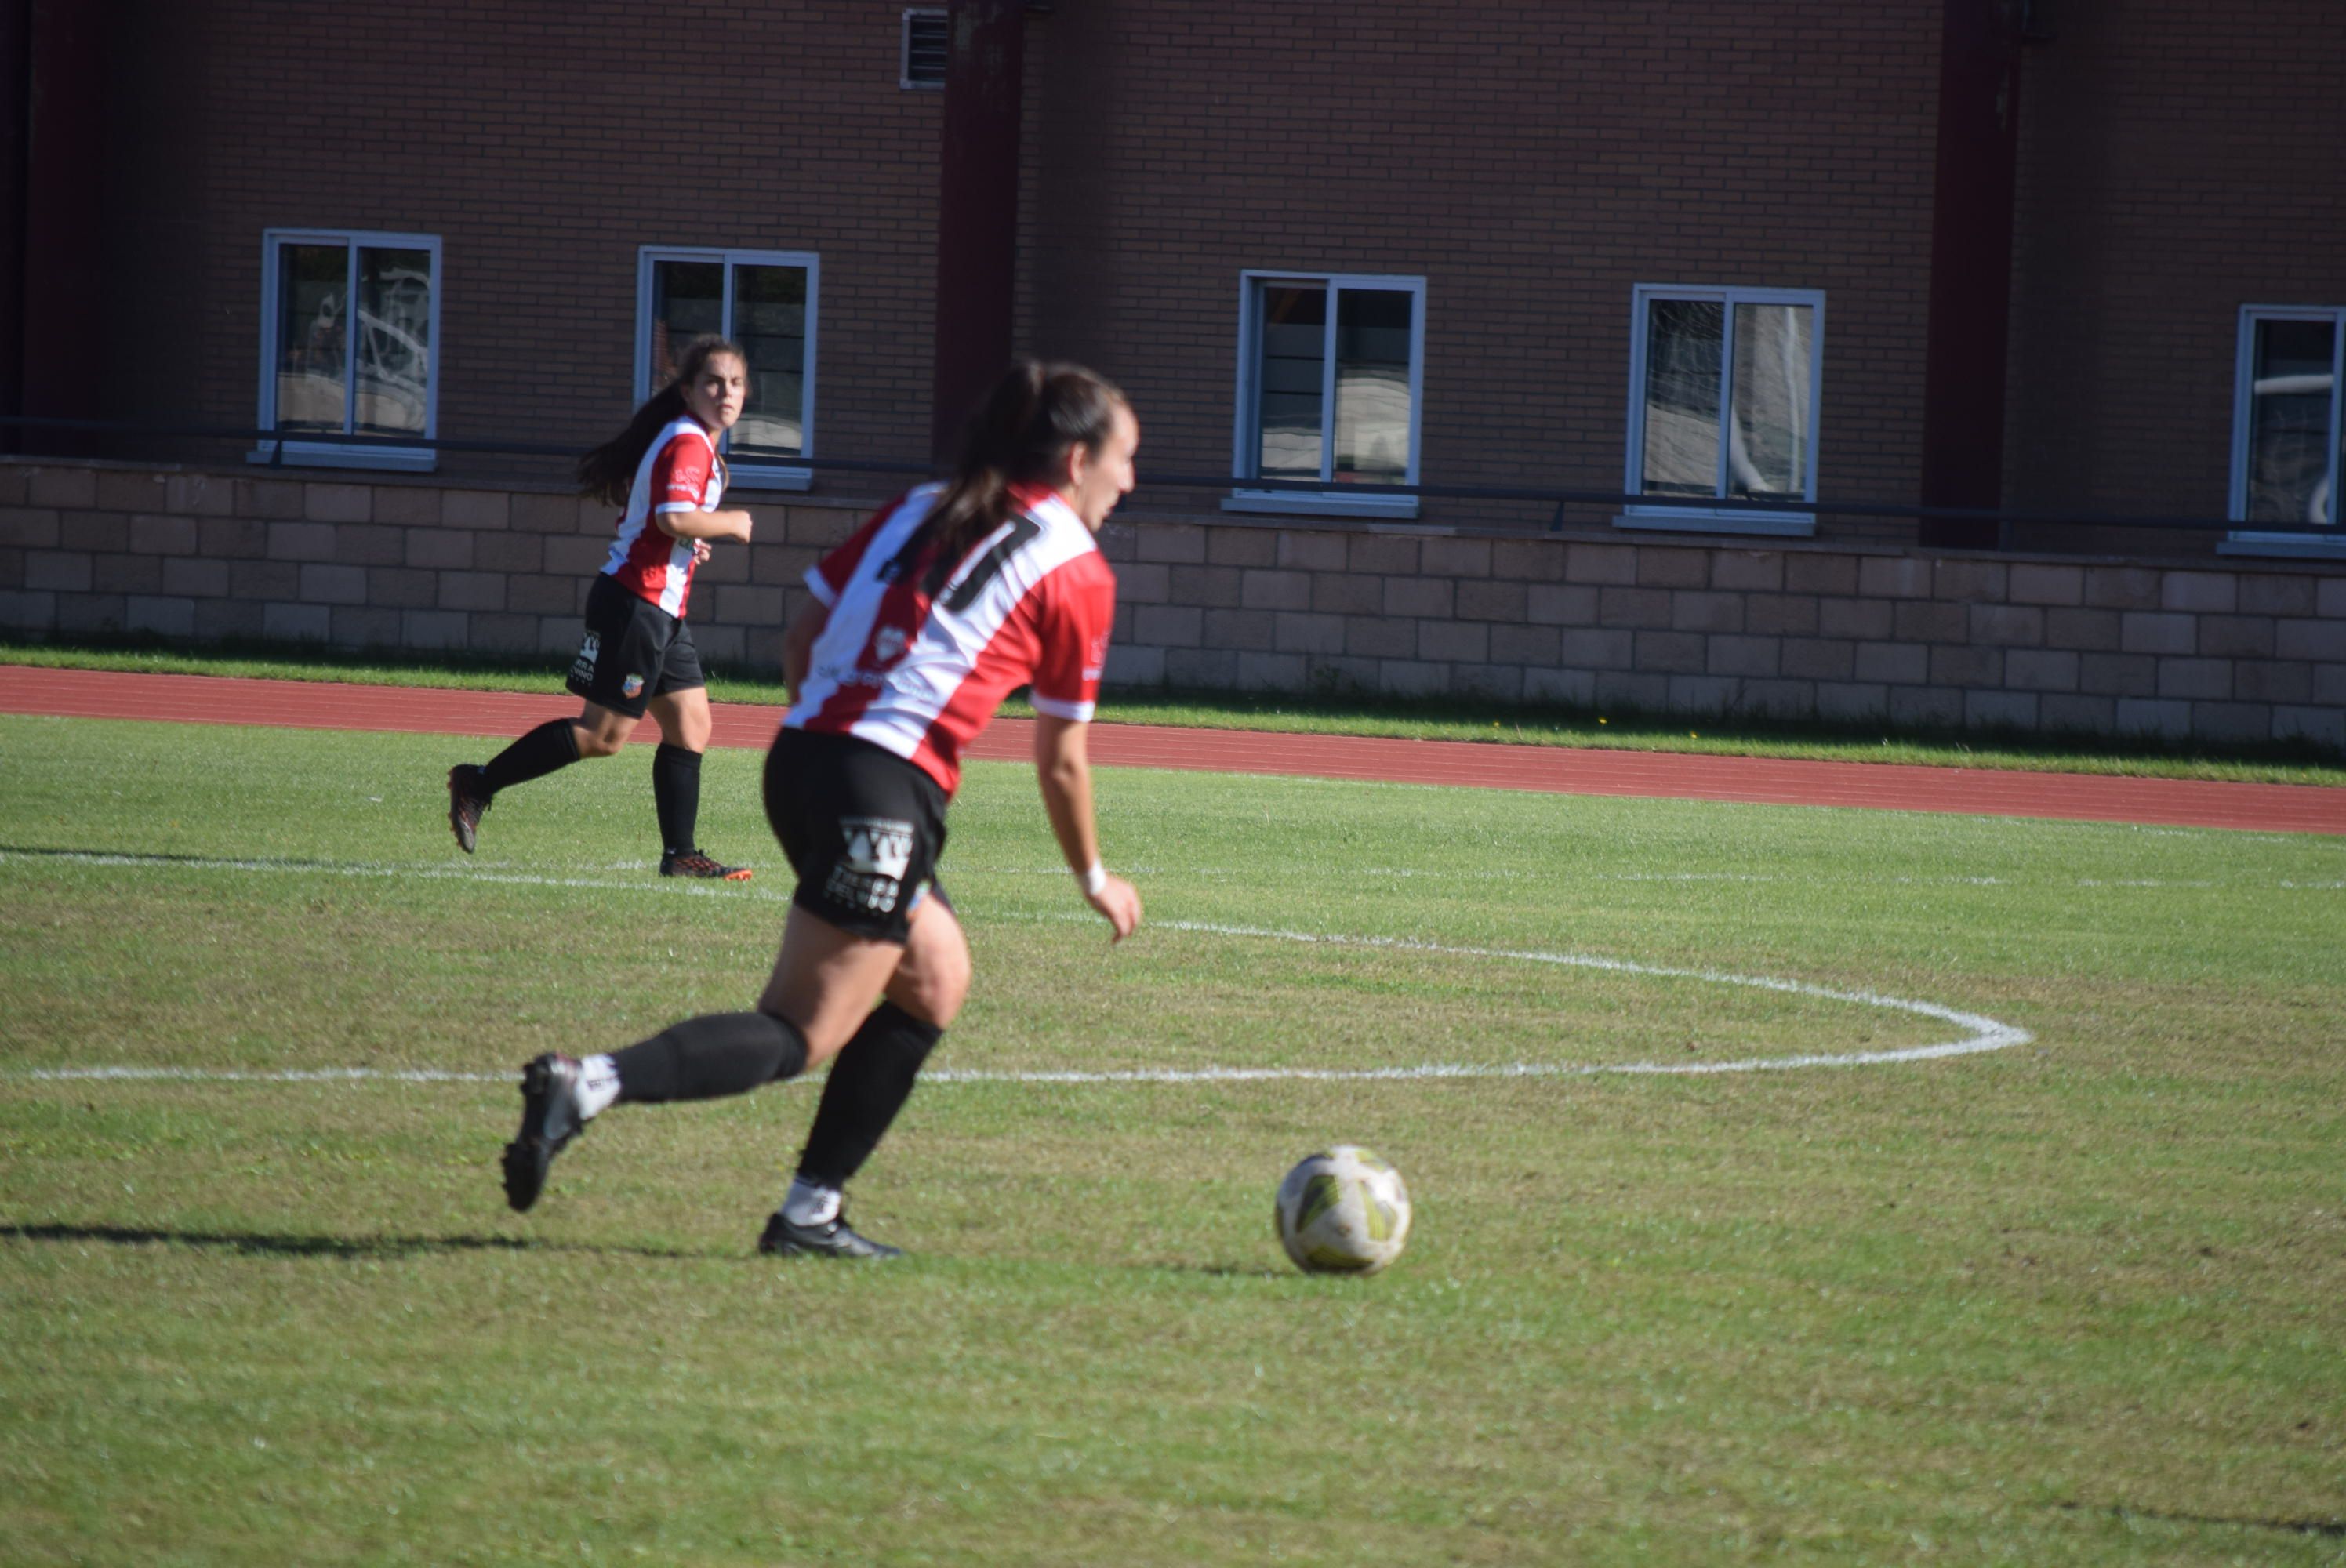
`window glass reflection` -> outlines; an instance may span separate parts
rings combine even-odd
[[[279,246],[279,299],[276,426],[279,430],[342,433],[346,427],[348,250],[343,245],[285,245]]]
[[[1715,300],[1656,300],[1649,302],[1645,380],[1641,493],[1708,497],[1718,494],[1719,383],[1724,344],[1724,305]]]
[[[1798,305],[1746,303],[1736,305],[1733,377],[1728,437],[1727,494],[1734,498],[1800,500],[1806,495],[1810,388],[1810,308]]]
[[[1259,477],[1311,480],[1320,479],[1322,456],[1323,372],[1326,353],[1327,290],[1324,285],[1265,284],[1261,290],[1260,361],[1259,367],[1257,473]]]
[[[2330,451],[2337,331],[2334,322],[2266,320],[2255,322],[2249,431],[2247,520],[2297,525],[2337,523],[2335,454]]]
[[[1336,399],[1334,480],[1399,483],[1407,479],[1411,420],[1410,363],[1413,298],[1403,291],[1346,289],[1339,291],[1335,366]]]
[[[733,336],[747,355],[749,384],[743,414],[732,433],[730,449],[746,455],[797,457],[804,453],[804,388],[807,270],[801,267],[745,265],[734,268]]]
[[[431,256],[427,250],[360,248],[357,254],[358,311],[354,341],[356,370],[352,414],[354,429],[363,433],[423,435],[426,431],[431,366]]]
[[[659,261],[654,266],[651,334],[648,361],[649,381],[645,395],[668,385],[678,374],[678,357],[696,336],[723,332],[724,268],[721,262]]]

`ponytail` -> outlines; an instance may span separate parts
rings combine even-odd
[[[698,378],[709,358],[720,354],[731,355],[747,366],[747,356],[739,345],[717,334],[694,337],[686,346],[674,378],[638,407],[621,433],[581,456],[575,473],[581,493],[610,504],[623,505],[627,502],[638,467],[659,432],[688,412],[682,389]]]
[[[1045,362],[1022,356],[998,379],[965,424],[953,479],[891,565],[894,575],[925,556],[923,590],[933,596],[973,547],[1001,526],[1014,508],[1013,484],[1043,482],[1052,477],[1066,453],[1077,443],[1095,451],[1109,437],[1117,409],[1129,406],[1121,392],[1096,373],[1071,362]]]

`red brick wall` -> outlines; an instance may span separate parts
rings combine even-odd
[[[1424,275],[1429,282],[1423,472],[1431,483],[1619,484],[1631,285],[1653,280],[1821,288],[1828,293],[1822,480],[1831,492],[1904,499],[1912,492],[1930,188],[1934,21],[1852,5],[1827,29],[1810,12],[1774,22],[1715,0],[1634,9],[1096,4],[1031,17],[1022,341],[1093,361],[1130,384],[1148,423],[1151,466],[1185,473],[1228,470],[1239,268],[1279,265]],[[624,412],[632,351],[636,247],[648,242],[813,249],[822,254],[820,450],[863,457],[916,451],[928,386],[938,97],[896,87],[897,5],[863,0],[666,13],[625,4],[296,7],[207,0],[170,10],[169,50],[127,27],[124,79],[162,92],[202,147],[199,180],[158,178],[189,155],[164,127],[115,149],[148,189],[199,188],[163,218],[193,241],[121,259],[128,295],[199,300],[181,334],[199,344],[150,402],[250,417],[258,341],[260,233],[268,227],[350,225],[438,234],[444,243],[442,434],[572,442]],[[160,18],[162,0],[122,0]]]
[[[1134,392],[1147,426],[1147,465],[1183,473],[1229,473],[1240,268],[1288,267],[1422,275],[1428,280],[1423,474],[1429,484],[1558,484],[1611,492],[1621,485],[1632,285],[1645,282],[1815,288],[1827,292],[1821,489],[1912,502],[1918,443],[1937,69],[1935,6],[1752,7],[1696,0],[1637,6],[1255,5],[1222,0],[1155,5],[1099,1],[1059,8],[1029,109],[1046,127],[1035,197],[1044,209],[1028,283],[1049,304],[1040,346],[1095,361]]]
[[[2346,183],[2340,172],[2346,135],[2346,14],[2334,0],[2294,0],[2219,8],[2167,0],[2057,5],[2058,38],[2029,49],[2025,61],[2006,494],[2013,506],[2222,516],[2228,504],[2238,314],[2244,303],[2346,305]]]
[[[1633,7],[1083,0],[1029,16],[1019,341],[1094,361],[1131,388],[1146,423],[1145,468],[1165,474],[1229,471],[1240,268],[1350,269],[1428,280],[1423,472],[1427,482],[1617,488],[1622,475],[1631,287],[1638,281],[1815,288],[1827,295],[1820,487],[1827,496],[1912,501],[1916,489],[1940,11],[1934,5],[1768,7],[1681,0]],[[897,87],[898,0],[714,5],[679,13],[608,0],[287,5],[264,0],[89,0],[111,7],[105,316],[89,327],[121,412],[248,422],[254,412],[263,229],[340,224],[437,234],[443,242],[441,434],[582,443],[624,414],[631,388],[637,248],[646,243],[811,249],[822,256],[818,453],[833,457],[920,456],[928,420],[940,96]],[[2346,137],[2346,30],[2333,0],[2292,0],[2222,14],[2163,0],[2058,5],[2061,37],[2029,49],[2025,76],[2007,473],[2012,503],[2047,509],[2218,513],[2227,499],[2234,323],[2245,300],[2339,303],[2346,212],[2334,167]],[[1428,504],[1429,521],[1542,524],[1548,509]],[[444,473],[553,479],[560,465],[448,457]],[[1829,535],[1902,541],[1911,524],[1828,517]],[[1566,521],[1602,526],[1610,509],[1585,507]]]
[[[439,235],[443,248],[439,429],[443,437],[575,442],[623,420],[631,404],[637,252],[643,244],[815,250],[822,262],[817,442],[823,454],[899,453],[927,414],[938,96],[898,87],[899,5],[863,0],[666,7],[605,0],[484,5],[456,0],[292,6],[258,0],[132,0],[119,40],[122,99],[163,90],[184,124],[147,127],[114,145],[120,176],[145,193],[174,242],[112,256],[122,298],[191,302],[175,317],[176,384],[143,389],[149,406],[250,422],[256,410],[262,230],[273,227],[352,227]],[[201,140],[200,180],[158,198],[191,137]],[[123,348],[151,352],[153,312]]]

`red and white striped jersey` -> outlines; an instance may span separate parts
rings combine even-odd
[[[677,617],[684,616],[695,565],[693,540],[674,537],[651,521],[656,514],[716,510],[723,490],[723,478],[713,439],[698,421],[686,413],[663,428],[639,463],[603,571],[638,596]]]
[[[1115,578],[1087,526],[1062,499],[1048,491],[1015,486],[1016,511],[964,555],[933,599],[923,587],[927,560],[899,562],[900,552],[944,487],[932,484],[916,489],[878,514],[806,574],[807,585],[830,613],[784,727],[857,737],[920,766],[950,795],[957,786],[961,757],[1012,688],[1031,681],[1033,706],[1044,714],[1085,722],[1093,716],[1114,616]]]

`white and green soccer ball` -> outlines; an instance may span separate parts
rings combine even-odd
[[[1290,1171],[1278,1189],[1274,1208],[1279,1237],[1290,1258],[1306,1272],[1374,1274],[1390,1264],[1402,1252],[1413,1214],[1406,1186],[1395,1167],[1363,1146],[1341,1145],[1307,1157]]]

